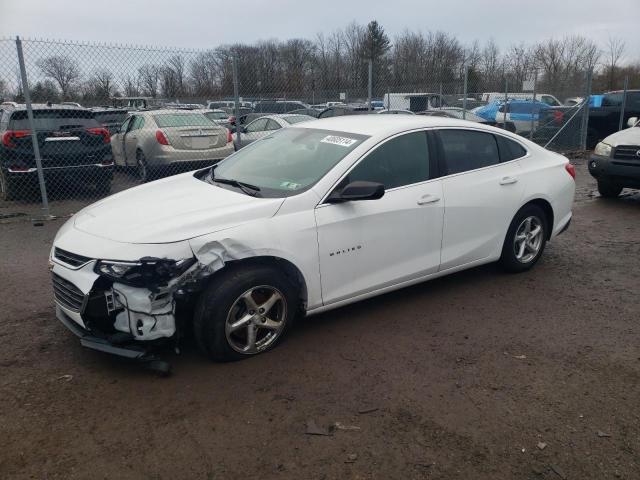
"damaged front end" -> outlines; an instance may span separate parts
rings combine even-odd
[[[130,358],[145,359],[155,346],[172,342],[177,345],[184,331],[184,322],[179,321],[179,310],[183,308],[187,314],[209,277],[224,266],[226,262],[241,256],[242,246],[230,241],[205,243],[196,251],[189,249],[190,258],[176,259],[146,256],[134,261],[98,260],[71,253],[56,247],[52,249],[51,266],[57,315],[61,322],[82,339],[81,343],[86,347]]]

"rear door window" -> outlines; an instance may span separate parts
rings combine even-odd
[[[443,129],[438,131],[441,142],[444,155],[444,174],[447,175],[469,171],[493,165],[497,165],[500,161],[500,157],[497,143],[495,138],[492,134],[478,131],[459,129]]]
[[[266,118],[260,118],[250,123],[246,128],[246,132],[250,133],[255,132],[265,131],[267,128],[267,123],[268,119]]]
[[[281,127],[277,122],[272,119],[268,119],[266,126],[266,130],[267,130],[271,131],[280,129]]]
[[[347,182],[360,181],[367,181],[381,183],[388,189],[422,182],[429,179],[429,155],[426,132],[412,132],[394,138],[384,143],[366,156],[347,176]]]
[[[143,117],[141,116],[135,116],[133,122],[131,129],[132,130],[137,130],[143,128],[145,122]]]

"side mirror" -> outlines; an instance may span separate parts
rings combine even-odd
[[[627,122],[627,126],[630,127],[634,127],[638,121],[638,117],[630,117]]]
[[[355,181],[348,184],[341,190],[334,190],[327,199],[327,203],[340,203],[349,201],[366,200],[376,200],[382,198],[385,192],[385,188],[383,184],[374,182],[362,181]]]

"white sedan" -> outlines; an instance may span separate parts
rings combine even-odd
[[[164,179],[121,192],[79,211],[57,232],[50,258],[58,319],[82,338],[83,346],[131,357],[144,357],[151,342],[180,339],[187,327],[193,330],[201,350],[212,359],[238,359],[264,352],[280,340],[298,315],[314,314],[457,271],[497,261],[509,272],[528,271],[540,258],[547,242],[568,228],[572,215],[575,171],[567,159],[508,132],[481,124],[439,117],[362,115],[337,117],[286,127],[239,151],[213,167]],[[176,314],[184,306],[193,306],[193,318],[176,322]]]

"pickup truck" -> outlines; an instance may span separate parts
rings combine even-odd
[[[623,99],[623,91],[611,91],[603,95],[599,106],[596,105],[590,108],[588,129],[587,136],[587,147],[591,149],[601,140],[618,131],[619,127],[619,122]],[[630,117],[640,117],[640,90],[628,90],[625,106],[623,125],[627,124]]]
[[[535,142],[543,144],[552,138],[565,123],[570,123],[553,141],[554,148],[561,148],[571,149],[580,145],[580,123],[583,116],[579,113],[573,116],[581,105],[552,107],[540,113],[539,127],[535,134]],[[590,105],[587,135],[587,149],[593,149],[599,141],[618,131],[623,98],[623,91],[612,91],[599,95],[592,95],[590,99]],[[629,117],[640,117],[640,90],[628,90],[625,107],[623,125],[627,124]]]

